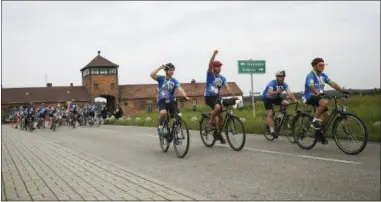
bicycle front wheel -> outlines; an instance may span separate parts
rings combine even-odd
[[[292,122],[294,118],[292,115],[288,114],[285,118],[284,116],[283,125],[283,130],[285,135],[289,141],[290,142],[293,144],[297,142],[296,141],[293,135],[292,124]]]
[[[348,113],[342,113],[340,117],[336,119],[332,128],[332,132],[334,137],[335,142],[339,149],[345,153],[351,155],[356,155],[362,152],[365,148],[367,144],[368,140],[368,135],[366,126],[360,118],[354,114]],[[351,143],[355,143],[352,148]],[[357,141],[357,143],[354,142]]]
[[[246,135],[244,126],[242,122],[238,117],[232,116],[228,118],[227,122],[226,131],[225,131],[227,138],[227,140],[231,148],[235,151],[240,151],[244,147],[246,139]]]
[[[182,119],[181,121],[180,121],[176,124],[172,132],[174,138],[173,145],[174,143],[174,148],[177,156],[181,158],[185,157],[189,149],[190,138],[189,137],[189,130],[186,124]]]

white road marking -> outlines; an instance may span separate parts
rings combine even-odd
[[[352,161],[328,158],[311,156],[306,155],[302,155],[290,153],[273,151],[269,150],[256,149],[252,148],[244,147],[243,150],[255,151],[264,153],[268,153],[282,155],[298,157],[303,158],[319,160],[326,161],[344,163],[361,165],[363,163]],[[142,135],[157,138],[157,135],[143,134],[136,134],[138,135]],[[99,129],[105,131],[116,133],[119,131]],[[231,147],[228,145],[219,145],[217,146],[227,147]]]

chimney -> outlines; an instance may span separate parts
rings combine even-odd
[[[52,83],[46,83],[46,87],[52,87]]]
[[[193,79],[192,78],[191,84],[195,84],[197,82]]]
[[[70,83],[70,87],[73,87],[73,83]]]
[[[98,55],[100,55],[100,52],[102,51],[98,51]]]

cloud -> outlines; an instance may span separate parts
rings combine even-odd
[[[171,61],[178,67],[175,75],[181,82],[189,82],[193,78],[197,81],[204,81],[208,61],[214,49],[219,48],[220,54],[216,57],[224,63],[223,74],[231,81],[236,81],[246,94],[250,89],[250,77],[246,75],[238,75],[237,60],[248,59],[266,59],[268,72],[264,75],[255,75],[254,83],[256,91],[262,90],[278,69],[287,70],[287,81],[292,89],[302,90],[305,77],[310,70],[310,61],[317,56],[324,57],[329,65],[326,70],[330,77],[347,87],[356,88],[372,88],[380,85],[380,8],[380,2],[232,2],[119,2],[3,2],[3,86],[44,86],[44,75],[48,74],[49,81],[56,85],[81,84],[80,69],[96,56],[96,51],[101,50],[104,57],[120,65],[119,80],[121,84],[141,83],[154,83],[148,76],[155,66]]]

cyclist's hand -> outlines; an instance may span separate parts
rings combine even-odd
[[[277,94],[281,94],[283,90],[279,88],[278,88],[276,92]]]

